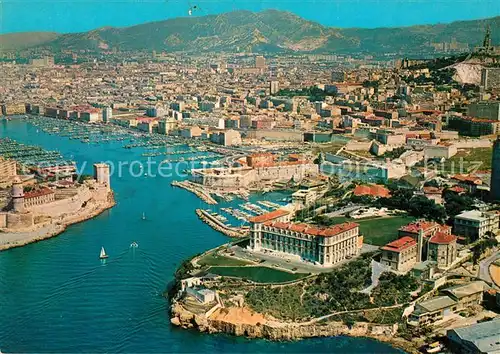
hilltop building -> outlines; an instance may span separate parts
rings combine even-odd
[[[417,243],[413,238],[406,236],[389,243],[385,246],[381,248],[382,252],[381,263],[388,266],[393,270],[401,272],[405,272],[411,269],[417,262]]]
[[[358,255],[362,239],[359,235],[359,225],[355,223],[344,223],[325,228],[321,228],[315,225],[290,223],[291,213],[281,209],[249,219],[251,224],[250,249],[256,252],[269,251],[287,255],[319,265],[328,267]]]
[[[410,270],[420,263],[426,261],[434,261],[438,269],[445,269],[451,266],[457,257],[457,236],[453,235],[450,227],[441,225],[437,223],[422,220],[418,220],[402,227],[399,230],[399,239],[391,242],[381,248],[382,252],[381,263],[388,266],[393,270],[399,272],[406,272]]]

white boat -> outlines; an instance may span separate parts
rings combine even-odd
[[[137,248],[138,246],[139,245],[135,242],[134,242],[129,246],[132,248]]]
[[[142,216],[142,220],[146,220],[146,216],[144,212],[143,212]]]
[[[425,350],[428,353],[437,353],[441,352],[444,348],[444,345],[438,341],[439,342],[436,342],[429,344]]]
[[[104,259],[108,258],[108,256],[105,251],[104,247],[101,247],[100,255],[99,257],[100,259]]]

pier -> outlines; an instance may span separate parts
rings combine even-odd
[[[218,204],[216,200],[206,191],[201,187],[194,184],[188,181],[179,182],[177,181],[173,181],[171,185],[185,189],[195,194],[196,195],[205,202],[212,205]]]
[[[230,237],[238,238],[248,236],[248,231],[243,230],[238,228],[232,227],[226,225],[206,211],[201,209],[196,209],[196,213],[200,219],[206,223],[210,226],[215,230],[220,232]]]

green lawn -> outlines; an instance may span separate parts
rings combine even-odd
[[[214,253],[209,253],[200,259],[198,262],[201,266],[243,266],[249,264],[251,263],[249,262],[242,261],[228,257],[218,255]]]
[[[239,267],[219,267],[215,266],[208,269],[207,272],[224,276],[238,277],[251,280],[260,283],[277,283],[295,280],[306,276],[306,274],[297,273],[297,274],[290,273],[271,268],[259,266]]]
[[[360,234],[364,236],[364,242],[370,244],[378,246],[382,246],[398,238],[398,229],[402,226],[407,224],[415,220],[415,217],[403,216],[396,216],[394,217],[369,219],[365,220],[359,220],[342,217],[331,218],[339,223],[350,221],[360,224]]]
[[[485,171],[491,170],[492,152],[492,148],[477,148],[471,149],[459,150],[457,154],[448,160],[444,164],[444,169],[447,173],[456,174],[464,174],[468,172],[473,169]]]

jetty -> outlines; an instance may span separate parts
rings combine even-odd
[[[205,202],[212,205],[218,204],[216,200],[210,195],[210,193],[203,189],[203,187],[197,185],[191,182],[187,181],[183,181],[181,182],[177,181],[174,181],[170,184],[173,186],[182,188],[187,190],[195,194],[196,195]]]
[[[220,232],[230,237],[238,238],[248,236],[248,231],[240,229],[235,227],[229,226],[225,224],[218,219],[209,212],[205,210],[201,209],[196,209],[196,213],[200,219],[206,223],[215,230]]]

